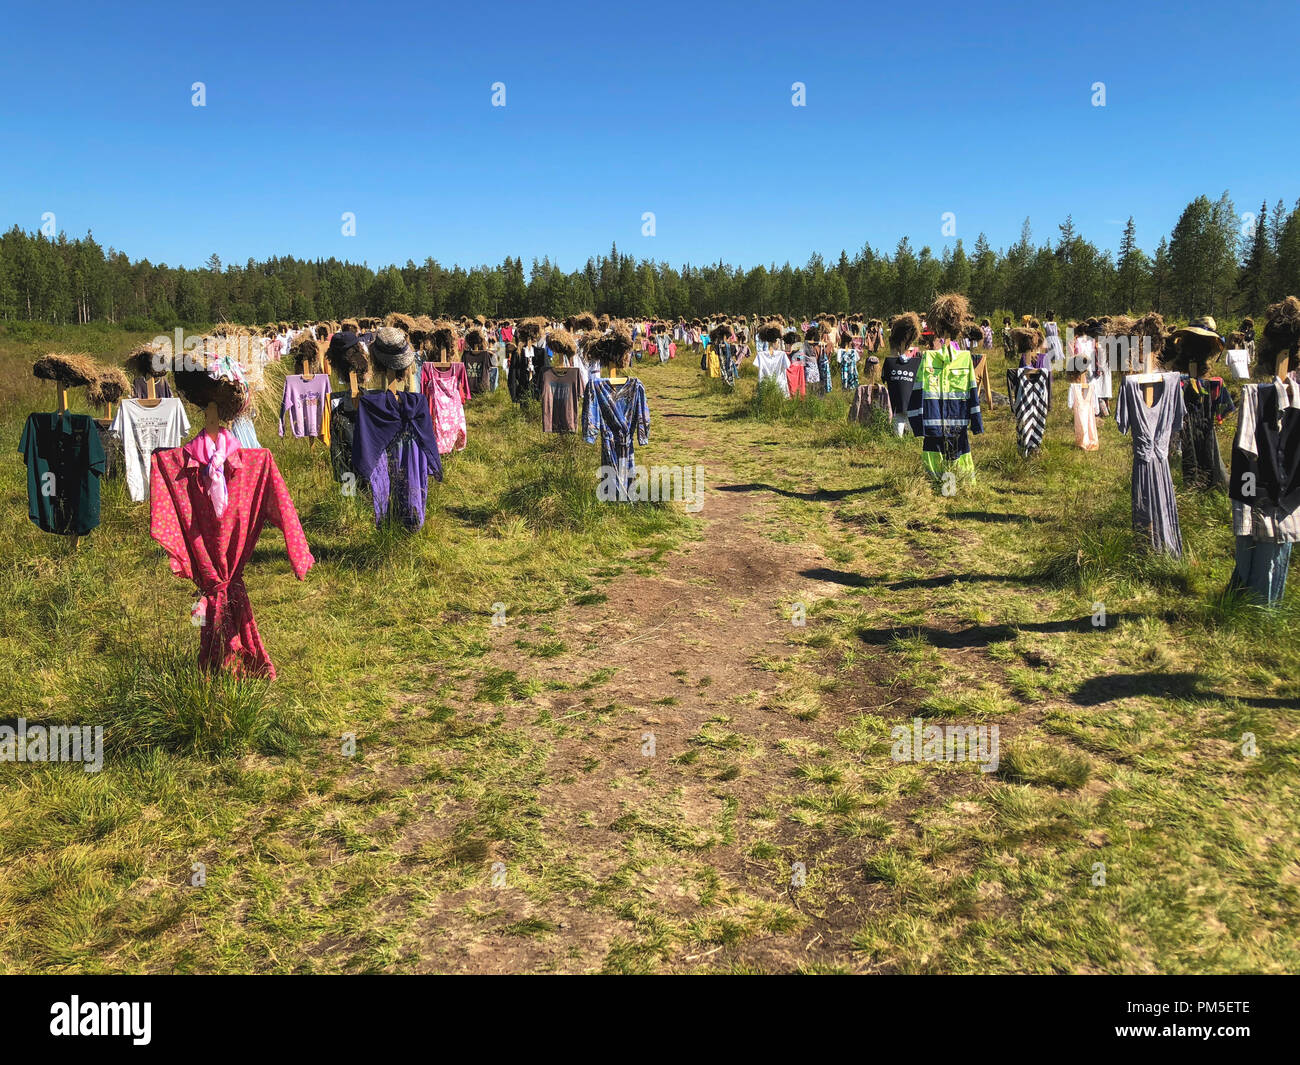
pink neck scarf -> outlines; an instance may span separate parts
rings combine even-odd
[[[228,503],[228,494],[225,472],[225,464],[228,458],[240,450],[239,442],[228,429],[221,428],[216,441],[205,431],[201,431],[189,445],[190,453],[201,465],[215,513],[218,518],[222,517]]]

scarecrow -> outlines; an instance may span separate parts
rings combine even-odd
[[[1184,487],[1195,487],[1204,490],[1227,488],[1227,470],[1222,460],[1217,438],[1217,426],[1236,409],[1230,394],[1221,377],[1209,375],[1211,364],[1226,347],[1213,317],[1205,316],[1192,319],[1188,326],[1172,331],[1173,345],[1164,345],[1163,365],[1184,375],[1180,383],[1185,411],[1180,432]],[[1163,328],[1159,315],[1151,314],[1135,326],[1139,335],[1152,335],[1156,327],[1147,320],[1156,319]]]

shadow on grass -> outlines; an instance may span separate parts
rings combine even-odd
[[[496,506],[486,505],[470,506],[450,505],[442,508],[447,515],[470,526],[479,527],[486,526],[497,512]]]
[[[310,549],[317,564],[326,563],[338,564],[341,568],[363,571],[375,571],[383,569],[392,562],[395,555],[394,544],[380,544],[375,538],[362,541],[344,542],[322,542],[314,540],[310,543]],[[284,552],[282,546],[264,548],[259,545],[251,559],[251,564],[284,561]],[[408,539],[415,534],[400,528],[394,531],[393,536]]]
[[[919,638],[934,647],[945,649],[960,649],[987,646],[994,643],[1010,641],[1025,632],[1052,633],[1096,633],[1103,630],[1095,629],[1090,615],[1078,619],[1010,624],[978,625],[958,630],[947,630],[931,626],[910,626],[856,630],[861,641],[871,646],[889,646],[893,641]]]
[[[854,573],[821,567],[816,567],[800,571],[799,576],[823,582],[839,584],[845,587],[869,587],[876,586],[881,583],[879,579],[867,577]]]
[[[999,574],[955,573],[923,578],[915,578],[896,581],[869,577],[849,572],[818,567],[800,571],[800,576],[848,587],[878,587],[896,591],[947,587],[960,583],[1000,583],[1020,585],[1039,584],[1044,583],[1044,578],[1034,574]]]
[[[1201,674],[1192,672],[1174,673],[1149,673],[1098,675],[1082,683],[1069,697],[1078,706],[1094,706],[1121,699],[1144,696],[1192,701],[1226,703],[1235,701],[1258,707],[1297,708],[1300,704],[1293,698],[1230,696],[1207,687],[1208,679]]]
[[[951,513],[949,517],[955,520],[968,520],[989,523],[1006,523],[1025,524],[1032,523],[1033,519],[1027,515],[984,511],[959,511]]]
[[[766,491],[786,497],[811,501],[836,501],[856,495],[879,491],[881,485],[872,485],[849,489],[831,490],[823,489],[807,492],[800,492],[778,488],[765,483],[748,483],[742,484],[718,486],[717,490],[727,492],[747,492]]]

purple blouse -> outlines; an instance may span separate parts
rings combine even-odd
[[[324,411],[330,392],[329,376],[322,373],[315,373],[309,382],[300,375],[286,376],[278,435],[285,436],[285,416],[288,415],[291,432],[294,437],[320,437]]]
[[[442,481],[441,462],[425,397],[418,393],[406,392],[392,393],[385,392],[365,393],[358,397],[358,414],[352,453],[352,470],[370,485],[376,524],[381,524],[392,506],[392,514],[411,530],[421,528],[425,519],[428,477]]]

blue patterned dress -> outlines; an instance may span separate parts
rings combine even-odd
[[[592,378],[585,391],[583,402],[583,430],[586,443],[594,443],[600,437],[602,466],[611,471],[613,479],[613,498],[619,501],[632,501],[635,476],[635,444],[647,445],[649,436],[650,417],[645,387],[638,378],[630,378],[618,385],[611,384],[608,379]]]

